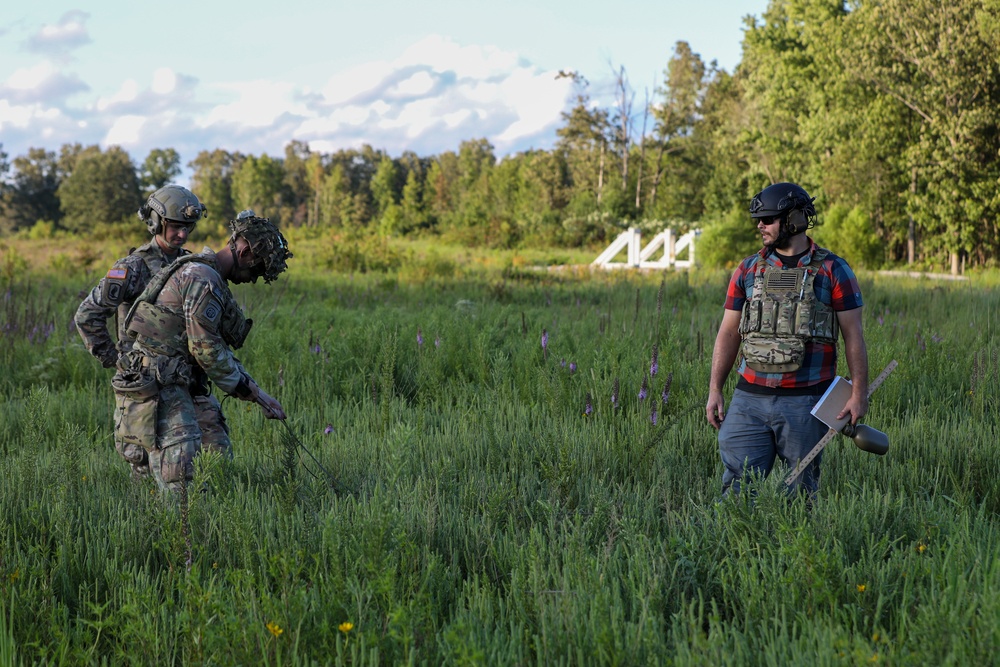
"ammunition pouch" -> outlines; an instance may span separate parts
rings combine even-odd
[[[123,445],[136,445],[148,451],[155,449],[156,445],[159,393],[159,385],[154,375],[148,372],[119,370],[111,382],[116,395],[115,419],[114,434],[116,443]]]

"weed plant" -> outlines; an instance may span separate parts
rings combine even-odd
[[[998,293],[982,285],[889,279],[863,273],[866,333],[873,377],[893,358],[901,365],[875,395],[867,422],[889,433],[893,445],[885,458],[868,455],[839,437],[825,451],[820,497],[811,510],[783,495],[781,471],[756,483],[756,499],[717,502],[721,472],[715,436],[703,417],[710,359],[728,275],[712,272],[649,274],[538,271],[516,266],[329,276],[302,263],[274,285],[235,288],[255,327],[239,357],[264,388],[278,397],[289,416],[287,429],[241,401],[225,399],[236,459],[201,456],[184,507],[162,500],[151,481],[134,482],[112,446],[110,377],[85,351],[69,323],[89,277],[30,271],[8,281],[0,328],[0,398],[5,406],[0,432],[0,660],[5,664],[483,664],[991,664],[1000,641],[1000,510]]]

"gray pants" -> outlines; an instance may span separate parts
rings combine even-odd
[[[819,396],[785,396],[761,395],[736,389],[718,434],[720,455],[725,468],[722,484],[723,496],[740,493],[742,480],[748,475],[766,477],[771,471],[777,458],[793,468],[812,449],[828,430],[827,426],[809,413],[818,400]],[[803,488],[812,496],[818,491],[820,455],[806,469],[788,491],[793,494]]]

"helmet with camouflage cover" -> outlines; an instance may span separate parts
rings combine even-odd
[[[178,185],[167,185],[156,190],[140,208],[137,215],[145,222],[151,234],[156,235],[162,233],[165,221],[175,221],[185,224],[192,225],[207,213],[207,209],[190,190]]]
[[[255,266],[259,266],[257,276],[264,278],[265,283],[270,283],[287,268],[286,260],[294,256],[289,252],[287,242],[275,225],[267,218],[257,217],[251,209],[241,211],[236,220],[228,222],[231,233],[229,243],[235,257],[236,253],[235,241],[239,238],[246,240],[255,259]]]

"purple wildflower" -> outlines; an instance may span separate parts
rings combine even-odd
[[[332,433],[334,429],[333,428],[332,424],[327,424],[327,425],[324,430],[324,433],[328,435]]]
[[[641,401],[646,399],[648,395],[648,378],[644,376],[642,384],[640,389],[638,395],[639,400]]]
[[[563,357],[560,361],[560,365],[561,367],[565,367],[566,366],[566,362],[564,358]]]
[[[543,358],[547,358],[548,335],[547,330],[543,328],[541,339],[541,345],[543,352]]]
[[[418,347],[422,347],[423,343],[424,343],[424,339],[422,335],[422,330],[418,326],[417,336],[416,340],[417,340]]]
[[[650,420],[653,425],[657,425],[657,411],[655,407],[654,405],[650,415]]]
[[[672,383],[673,374],[671,371],[668,375],[663,389],[661,395],[662,402],[665,406],[668,402]]]
[[[318,354],[321,352],[321,348],[319,344],[316,344],[312,346],[311,350],[314,354]]]
[[[613,384],[611,399],[612,404],[614,409],[618,409],[619,405],[619,379],[616,377]]]
[[[575,372],[577,368],[577,364],[574,362],[570,362],[569,365],[569,370],[571,374],[575,373]]]
[[[585,407],[583,414],[585,416],[591,415],[593,411],[592,398],[591,394],[588,392],[586,396],[586,400]]]
[[[653,347],[650,368],[650,377],[654,377],[657,373],[658,369],[658,345],[654,343]]]
[[[884,320],[881,314],[877,317],[877,321],[879,325],[880,326],[884,325]]]

